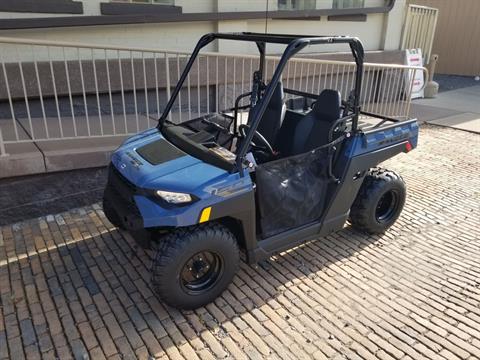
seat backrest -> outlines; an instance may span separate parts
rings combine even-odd
[[[301,119],[295,128],[292,149],[292,155],[303,153],[314,149],[328,143],[329,141],[328,135],[335,121],[341,117],[341,95],[337,90],[325,89],[319,95],[311,111]]]
[[[260,134],[264,136],[267,141],[273,146],[278,132],[282,124],[285,117],[286,109],[285,98],[281,81],[279,81],[276,86],[274,91],[260,122],[257,128],[257,130]]]

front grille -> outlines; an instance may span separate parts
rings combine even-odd
[[[120,202],[133,214],[140,215],[139,209],[137,207],[133,196],[137,193],[137,187],[127,179],[111,164],[109,168],[108,184],[107,186],[109,187],[113,196]]]
[[[110,165],[110,174],[114,180],[114,181],[118,181],[120,182],[127,188],[132,192],[136,192],[137,188],[137,187],[126,178],[112,165]]]

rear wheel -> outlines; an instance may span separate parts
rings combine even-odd
[[[365,178],[363,183],[351,208],[350,215],[350,220],[354,228],[370,233],[382,233],[395,223],[403,208],[406,197],[406,187],[402,178],[395,172],[380,168],[376,168],[371,170]]]
[[[152,268],[152,284],[157,294],[168,304],[177,308],[192,309],[208,304],[221,294],[230,283],[239,266],[239,251],[236,239],[232,233],[225,227],[219,224],[208,224],[176,230],[160,240]]]

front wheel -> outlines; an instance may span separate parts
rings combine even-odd
[[[194,309],[207,304],[211,302],[223,292],[230,283],[238,269],[240,259],[239,250],[235,236],[225,227],[219,224],[206,224],[183,229],[178,229],[169,234],[160,241],[152,267],[152,284],[157,294],[168,304],[174,307],[184,309]]]
[[[356,229],[370,233],[382,233],[395,223],[401,212],[405,203],[406,195],[406,186],[401,176],[392,171],[379,168],[371,169],[365,178],[350,211],[350,222]]]

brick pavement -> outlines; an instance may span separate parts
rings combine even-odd
[[[422,127],[419,150],[390,160],[386,166],[402,173],[409,189],[407,204],[402,216],[393,228],[383,236],[368,236],[356,233],[348,227],[338,233],[279,255],[257,267],[242,264],[240,271],[227,291],[214,303],[195,311],[181,312],[163,305],[148,288],[150,255],[137,247],[129,235],[110,226],[98,205],[79,208],[63,213],[4,226],[0,233],[0,358],[78,358],[82,359],[161,358],[211,359],[231,357],[245,359],[276,358],[423,359],[474,359],[480,356],[480,136],[448,128]]]

